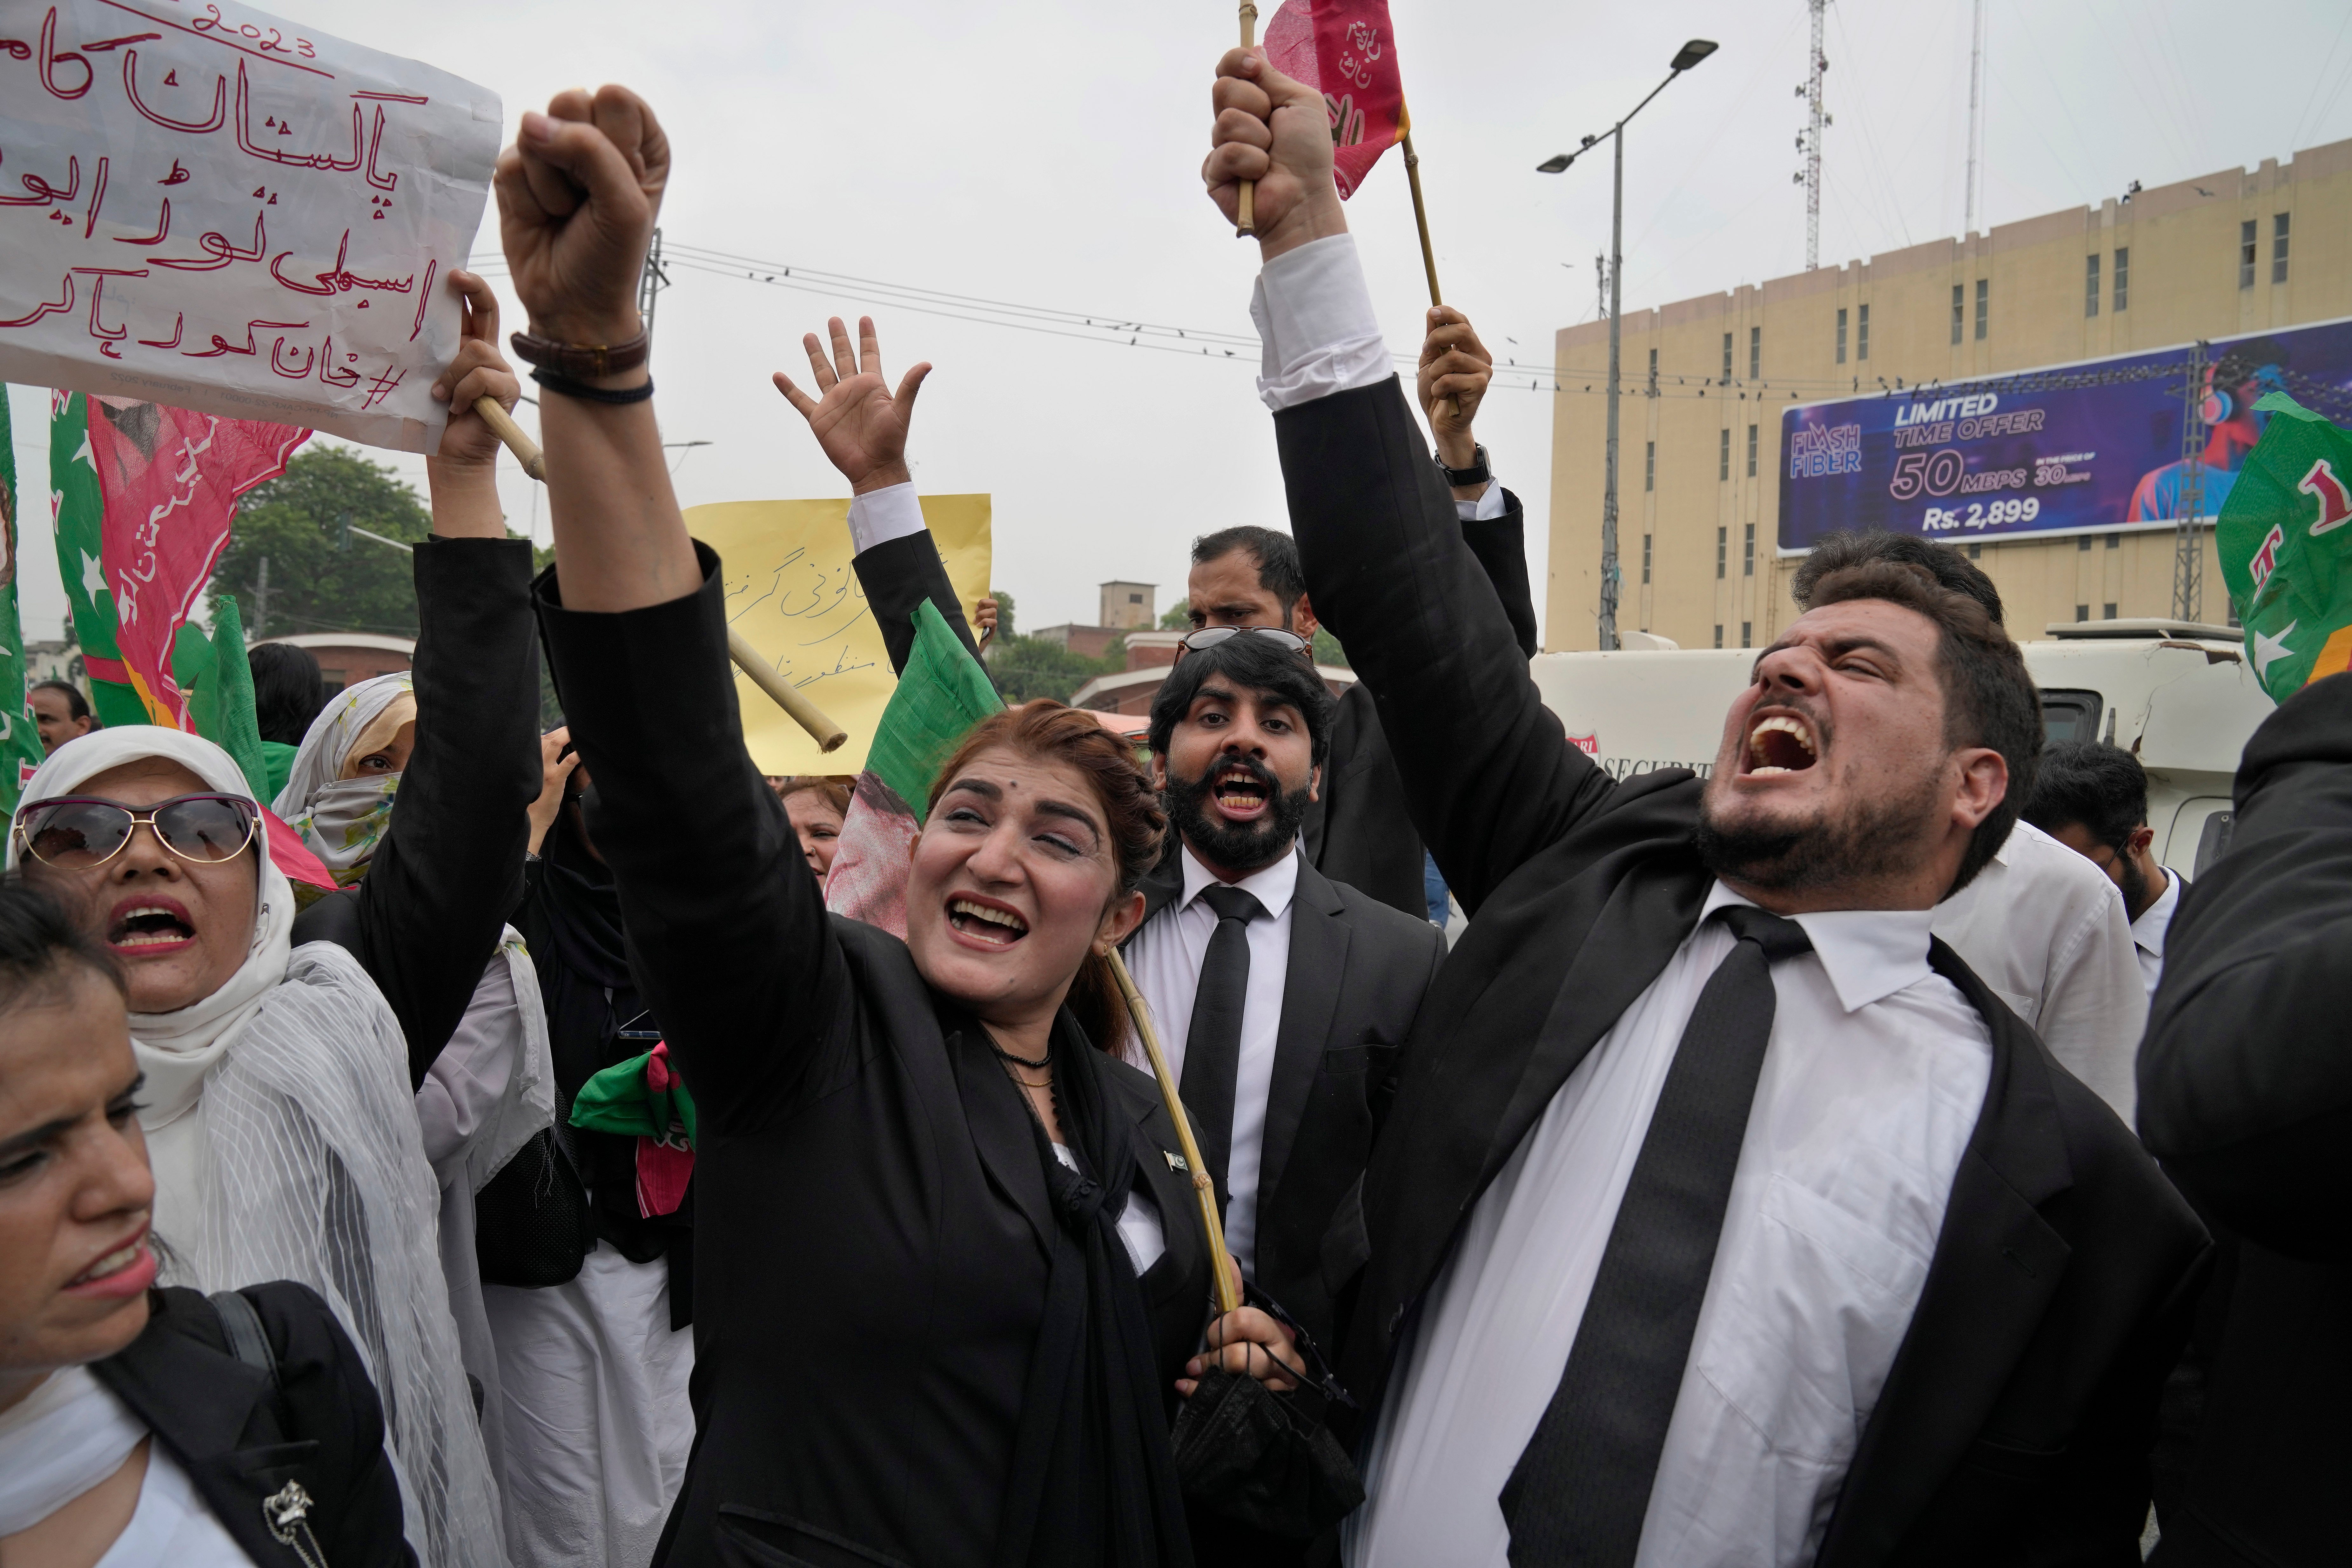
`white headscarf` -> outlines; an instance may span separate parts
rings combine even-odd
[[[132,1014],[129,1024],[140,1068],[146,1075],[141,1125],[151,1132],[172,1122],[194,1107],[205,1077],[274,988],[285,980],[295,907],[289,881],[269,858],[264,845],[258,858],[256,919],[245,963],[219,989],[187,1007],[165,1014]],[[27,783],[21,796],[26,805],[78,793],[91,778],[127,763],[152,758],[174,762],[197,776],[207,789],[251,801],[254,797],[239,766],[219,746],[200,737],[153,725],[133,725],[93,731],[59,747]],[[19,865],[19,837],[9,834],[6,863],[12,870]]]
[[[265,827],[258,847],[256,926],[243,966],[213,994],[172,1014],[131,1016],[133,1046],[155,1103],[141,1119],[175,1144],[193,1142],[186,1190],[159,1195],[157,1229],[176,1253],[168,1282],[211,1290],[292,1279],[323,1296],[363,1355],[382,1396],[387,1447],[401,1484],[409,1539],[425,1568],[469,1568],[505,1561],[489,1469],[465,1377],[437,1247],[439,1189],[422,1147],[403,1033],[387,1003],[354,956],[326,942],[289,949],[294,905],[289,884],[269,858]],[[166,727],[134,725],[96,731],[60,746],[26,786],[26,805],[76,791],[95,776],[129,762],[159,757],[182,764],[216,793],[254,799],[238,766],[213,742]]]
[[[413,675],[401,671],[360,682],[341,691],[314,718],[289,768],[287,783],[271,809],[297,830],[340,882],[371,858],[387,827],[400,774],[378,774],[346,780],[341,776],[352,750],[386,710],[414,690]]]

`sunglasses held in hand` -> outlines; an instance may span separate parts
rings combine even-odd
[[[46,864],[62,869],[83,869],[103,865],[121,853],[142,824],[150,826],[167,851],[190,863],[216,863],[233,858],[253,842],[259,819],[253,803],[232,795],[192,794],[166,800],[142,813],[117,803],[97,797],[59,797],[28,804],[19,810],[14,829],[23,849]]]

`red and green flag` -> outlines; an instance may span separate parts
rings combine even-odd
[[[2254,407],[2271,416],[2258,443],[2248,456],[2217,519],[2216,542],[2222,574],[2245,632],[2247,656],[2261,685],[2279,702],[2309,682],[2352,668],[2352,435],[2277,391],[2261,397]]]

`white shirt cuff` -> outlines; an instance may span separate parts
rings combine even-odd
[[[1502,518],[1507,510],[1503,490],[1498,478],[1490,478],[1486,488],[1475,500],[1463,500],[1456,497],[1455,504],[1459,520],[1464,522],[1491,521]]]
[[[873,547],[927,530],[914,483],[908,481],[853,497],[849,505],[847,521],[856,554],[861,554]]]
[[[1379,327],[1351,236],[1339,235],[1310,242],[1276,258],[1261,268],[1250,309],[1263,342],[1263,369],[1257,384],[1262,400],[1276,412],[1343,391],[1376,384],[1395,373]]]

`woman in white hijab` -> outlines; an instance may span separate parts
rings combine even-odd
[[[505,1493],[504,1402],[477,1258],[475,1198],[481,1189],[554,1115],[554,1078],[537,976],[520,935],[508,926],[449,1041],[435,1058],[415,1096],[425,1151],[440,1188],[440,1252],[465,1370],[479,1387],[483,1438]],[[390,827],[400,778],[414,747],[417,706],[412,676],[403,671],[362,682],[331,698],[308,731],[272,810],[293,826],[338,881],[347,887],[362,879]]]
[[[426,1568],[472,1568],[502,1561],[496,1503],[436,1247],[437,1185],[418,1137],[400,1026],[358,962],[331,943],[289,944],[294,901],[241,770],[217,745],[167,728],[136,725],[96,732],[59,747],[27,784],[9,837],[7,862],[73,905],[123,967],[133,1047],[146,1079],[141,1121],[156,1178],[155,1230],[172,1250],[166,1281],[212,1290],[284,1278],[322,1295],[371,1364],[381,1392],[412,1543]]]

